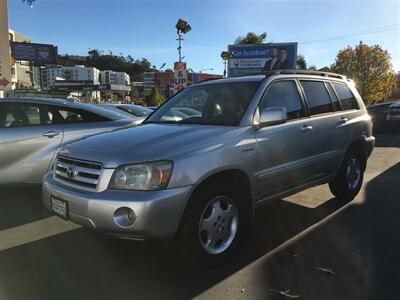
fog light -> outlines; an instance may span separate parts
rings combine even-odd
[[[114,213],[114,221],[118,226],[123,228],[127,228],[133,225],[136,219],[136,216],[134,212],[131,208],[125,207],[119,207]]]

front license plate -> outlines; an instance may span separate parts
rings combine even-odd
[[[65,201],[57,198],[51,197],[51,208],[54,213],[59,216],[65,219],[68,219],[68,202]]]

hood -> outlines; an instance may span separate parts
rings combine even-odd
[[[232,131],[239,130],[239,127],[216,126],[194,125],[158,124],[146,124],[140,126],[116,130],[87,137],[67,145],[59,151],[60,154],[68,157],[92,161],[101,162],[105,168],[114,168],[122,164],[171,159],[178,155],[182,156],[185,153],[192,152],[217,143],[220,145],[222,140],[220,136]]]

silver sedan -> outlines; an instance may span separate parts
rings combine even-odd
[[[17,99],[7,99],[0,99],[0,184],[13,184],[40,183],[43,176],[49,168],[55,153],[58,148],[74,140],[90,135],[132,125],[134,124],[134,119],[122,114],[110,111],[94,105],[77,103],[72,103],[68,101],[59,99],[33,99],[29,98]]]

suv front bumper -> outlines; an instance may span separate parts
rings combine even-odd
[[[157,239],[167,240],[173,238],[176,233],[188,199],[192,186],[186,186],[178,188],[155,191],[137,191],[115,190],[108,190],[98,193],[91,193],[73,190],[65,187],[54,180],[53,173],[51,170],[44,177],[42,186],[43,202],[47,209],[51,211],[51,201],[52,197],[68,202],[68,209],[69,219],[73,222],[94,229],[103,233],[120,237],[140,240]],[[123,227],[117,224],[115,217],[116,210],[123,207],[130,208],[134,213],[136,218],[132,225]]]

